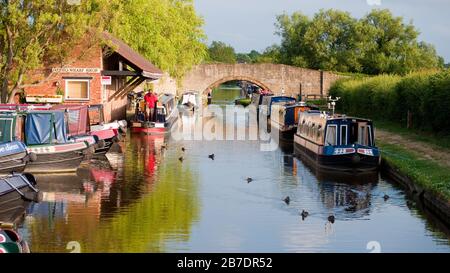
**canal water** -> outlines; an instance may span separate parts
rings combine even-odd
[[[75,175],[38,176],[38,184],[44,193],[44,201],[30,206],[19,230],[34,252],[310,252],[450,252],[450,231],[432,217],[420,211],[419,205],[409,200],[401,188],[379,175],[353,178],[322,174],[295,158],[288,146],[269,152],[262,152],[259,141],[204,141],[186,140],[176,141],[169,137],[129,135],[123,144],[124,156],[111,165],[103,159],[95,159],[85,163]],[[195,114],[183,117],[178,121],[185,126],[193,126],[201,117]],[[299,215],[302,210],[309,211],[309,216],[304,219]],[[330,215],[336,216],[334,223],[327,221]],[[283,200],[287,195],[292,200],[287,205]],[[214,161],[209,158],[210,153],[215,155]],[[386,194],[391,197],[386,200],[382,197]],[[249,184],[247,177],[254,179]],[[235,94],[231,94],[230,100],[234,99]]]

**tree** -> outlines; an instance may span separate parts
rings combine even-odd
[[[272,45],[272,46],[266,48],[263,53],[256,57],[255,63],[279,63],[281,57],[280,46],[276,45]]]
[[[361,20],[364,26],[364,42],[365,53],[361,60],[364,73],[371,74],[389,73],[390,72],[404,74],[419,69],[439,67],[439,59],[433,46],[417,40],[419,33],[417,29],[411,24],[405,24],[402,17],[394,17],[389,10],[374,10]]]
[[[1,0],[0,5],[0,69],[1,103],[13,102],[15,94],[20,91],[26,75],[29,71],[38,67],[45,61],[60,60],[64,58],[68,48],[83,34],[93,18],[90,18],[89,1],[84,1],[83,5],[70,5],[64,0],[43,0],[39,1],[23,0]]]
[[[396,17],[388,10],[374,10],[361,19],[352,18],[349,13],[336,10],[321,10],[312,19],[298,12],[291,15],[284,14],[277,17],[277,33],[282,39],[280,50],[279,61],[286,64],[316,69],[332,70],[343,72],[361,72],[369,74],[392,73],[405,74],[412,71],[439,67],[443,67],[443,59],[437,55],[435,48],[429,44],[418,41],[418,32],[412,24],[405,24],[402,17]]]
[[[235,51],[233,47],[222,42],[217,41],[213,41],[211,45],[208,50],[210,60],[214,62],[227,63],[233,64],[236,63],[236,55]]]
[[[237,53],[236,56],[236,61],[239,63],[253,63],[253,61],[251,57],[250,58],[249,54],[241,53]]]
[[[106,29],[110,32],[123,40],[163,70],[168,72],[173,77],[179,81],[190,68],[205,59],[207,51],[204,41],[206,37],[202,29],[204,21],[196,14],[192,0],[131,0],[127,1],[113,0],[118,6],[110,10],[109,22]]]

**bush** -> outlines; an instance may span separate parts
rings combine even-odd
[[[374,77],[368,77],[360,79],[343,79],[336,82],[330,89],[330,95],[342,98],[338,105],[338,110],[344,113],[382,120],[392,121],[405,126],[406,124],[409,111],[412,115],[412,124],[414,128],[426,130],[430,130],[434,132],[450,132],[450,73],[447,69],[446,71],[434,71],[414,73],[403,77],[392,75],[382,75]]]

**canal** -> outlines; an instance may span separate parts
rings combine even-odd
[[[419,205],[408,199],[402,188],[379,175],[351,178],[319,173],[293,156],[289,147],[268,152],[261,151],[260,141],[223,141],[175,140],[170,137],[158,137],[129,135],[123,145],[124,157],[111,166],[103,159],[93,159],[72,175],[38,176],[38,184],[44,193],[44,201],[30,206],[19,230],[34,252],[68,252],[72,250],[84,252],[368,252],[379,249],[383,252],[450,252],[450,235],[446,227],[421,210]],[[193,126],[201,117],[199,113],[182,117],[179,121],[184,126]],[[217,100],[226,104],[236,98],[233,90],[228,101],[222,97]],[[303,220],[299,213],[307,210],[310,214]],[[335,217],[334,224],[328,221],[330,214]],[[286,204],[283,199],[290,196],[290,203]],[[252,126],[244,122],[238,126]],[[214,160],[208,157],[214,153]]]

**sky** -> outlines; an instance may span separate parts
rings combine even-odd
[[[439,55],[443,56],[448,64],[450,60],[450,0],[194,0],[194,4],[197,11],[205,20],[204,29],[208,38],[208,42],[217,41],[222,41],[233,46],[237,52],[248,52],[254,49],[260,51],[273,44],[280,42],[280,38],[274,34],[275,28],[276,15],[298,11],[311,16],[322,8],[327,9],[331,8],[348,11],[355,17],[362,17],[374,8],[386,8],[392,11],[394,15],[404,17],[406,23],[411,21],[421,33],[419,39],[435,45]]]

